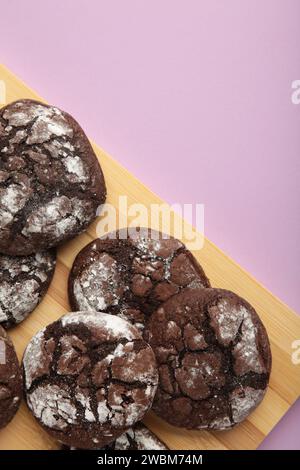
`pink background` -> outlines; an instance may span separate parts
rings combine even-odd
[[[91,137],[153,190],[170,203],[206,203],[206,235],[287,304],[300,312],[299,280],[300,276],[299,249],[300,107],[291,103],[291,81],[300,78],[299,52],[300,36],[300,2],[296,0],[118,0],[50,0],[0,0],[0,19],[1,61],[50,102],[68,110],[78,119]],[[300,400],[265,441],[261,448],[300,448]]]

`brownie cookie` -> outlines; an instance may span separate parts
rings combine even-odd
[[[178,239],[167,237],[159,232],[143,228],[128,234],[126,229],[111,233],[105,237],[95,240],[82,249],[75,259],[69,278],[69,297],[72,310],[86,310],[107,311],[125,318],[133,323],[139,328],[143,328],[145,321],[154,310],[158,308],[161,303],[171,297],[185,287],[210,287],[209,282],[202,268],[194,257]]]
[[[36,307],[40,302],[46,293],[54,273],[56,262],[56,254],[54,249],[46,252],[43,252],[28,256],[13,257],[4,255],[0,255],[0,323],[4,328],[8,328],[23,321]]]
[[[17,356],[12,342],[5,330],[0,325],[0,428],[4,427],[9,423],[16,413],[21,403],[22,391],[22,375]]]
[[[137,423],[136,425],[129,429],[115,440],[114,442],[98,450],[168,450],[168,448],[163,442],[159,440],[157,436],[150,431],[146,426],[141,423]],[[76,448],[72,447],[63,446],[61,450],[77,450]]]
[[[100,448],[113,441],[142,418],[151,406],[157,387],[158,376],[154,353],[148,344],[144,341],[136,328],[124,320],[112,315],[95,312],[79,312],[68,314],[39,332],[32,339],[25,351],[23,362],[27,403],[34,416],[51,435],[66,445],[82,448]]]
[[[96,156],[85,134],[77,122],[68,114],[55,107],[31,100],[21,100],[10,104],[0,110],[0,252],[10,255],[27,255],[53,247],[83,231],[95,217],[98,206],[105,201],[106,193],[104,178]]]
[[[186,289],[163,304],[151,317],[144,336],[154,350],[157,360],[160,378],[158,390],[154,401],[153,410],[171,424],[188,428],[199,429],[203,428],[221,430],[230,428],[244,420],[258,405],[264,397],[269,379],[271,367],[271,353],[267,333],[255,310],[244,300],[232,292],[219,289]]]

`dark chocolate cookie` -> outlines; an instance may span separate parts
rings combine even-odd
[[[56,254],[54,249],[28,256],[13,257],[4,255],[0,255],[0,323],[4,328],[8,328],[23,321],[35,308],[40,302],[46,293],[54,273],[56,262]]]
[[[139,422],[120,436],[112,443],[98,450],[168,450],[168,448],[163,442],[159,440],[157,436],[150,431],[146,426]],[[72,447],[63,446],[61,450],[77,450],[76,448]]]
[[[82,249],[75,259],[69,278],[69,297],[72,310],[86,310],[107,311],[122,316],[133,323],[138,327],[142,329],[147,318],[164,301],[176,294],[184,287],[210,287],[209,282],[202,268],[194,257],[179,240],[165,236],[158,232],[147,229],[141,229],[138,233],[134,232],[127,236],[127,230],[122,230],[109,234],[104,238],[95,240]]]
[[[22,374],[13,344],[10,338],[4,329],[0,325],[0,428],[4,427],[9,423],[16,413],[21,403],[22,391]]]
[[[255,310],[244,300],[232,292],[219,289],[186,289],[163,304],[150,318],[144,336],[154,350],[159,368],[160,380],[153,407],[154,411],[173,425],[197,429],[204,428],[221,430],[230,428],[244,420],[258,405],[263,398],[268,384],[271,367],[271,353],[267,333]]]
[[[10,104],[0,110],[0,252],[10,255],[27,255],[53,247],[83,231],[95,217],[98,206],[104,202],[106,195],[104,178],[96,156],[85,134],[77,122],[68,114],[56,108],[31,100],[21,100]]]
[[[51,435],[66,445],[82,448],[98,448],[107,445],[142,418],[151,406],[157,387],[158,376],[154,354],[150,347],[142,338],[137,329],[128,322],[113,315],[90,312],[78,312],[67,314],[35,335],[27,347],[23,359],[26,397],[29,408],[40,423]]]

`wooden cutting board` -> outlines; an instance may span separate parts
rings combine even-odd
[[[250,275],[206,238],[202,249],[194,253],[204,268],[213,286],[232,290],[248,300],[261,316],[270,337],[273,357],[273,366],[269,389],[261,405],[244,423],[232,430],[224,432],[190,431],[170,426],[150,412],[145,421],[151,430],[159,436],[172,449],[256,449],[300,395],[300,365],[294,365],[291,358],[293,341],[300,338],[300,317],[262,286]],[[96,220],[85,233],[68,243],[59,250],[57,266],[53,282],[44,300],[29,318],[10,332],[20,359],[29,340],[40,328],[57,319],[69,309],[67,294],[67,280],[69,270],[76,255],[82,247],[96,237]],[[106,179],[108,190],[108,202],[118,208],[118,195],[127,195],[129,204],[142,203],[149,208],[151,203],[162,204],[161,200],[99,147],[94,144],[94,149],[100,160]],[[0,431],[0,449],[54,449],[58,446],[38,425],[23,403],[15,418],[6,428]],[[6,103],[23,98],[42,99],[4,67],[0,65],[0,83],[6,83]]]

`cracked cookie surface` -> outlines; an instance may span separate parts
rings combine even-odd
[[[4,329],[0,325],[0,428],[4,427],[9,423],[16,413],[21,403],[22,391],[22,374],[13,344],[10,338]]]
[[[105,201],[106,191],[103,174],[95,154],[85,134],[77,122],[68,114],[55,107],[46,105],[32,100],[20,100],[0,109],[0,252],[11,255],[26,255],[53,247],[83,231],[95,217],[98,206]]]
[[[256,408],[263,398],[268,384],[271,368],[271,353],[267,333],[255,310],[243,299],[231,292],[219,289],[186,289],[163,304],[150,318],[144,336],[154,350],[159,368],[159,384],[153,407],[156,413],[173,425],[188,428],[226,430],[241,422]]]
[[[32,339],[26,349],[23,359],[26,399],[30,410],[43,427],[54,437],[66,445],[82,448],[98,448],[107,445],[142,418],[151,406],[157,388],[158,376],[154,353],[151,348],[142,338],[138,330],[128,322],[113,315],[97,312],[78,312],[68,314],[39,332]]]
[[[174,238],[167,238],[161,233],[142,228],[138,232],[134,231],[128,235],[127,230],[122,230],[109,234],[105,237],[95,240],[82,249],[75,259],[69,278],[69,297],[72,310],[83,310],[109,311],[130,321],[142,330],[148,317],[163,302],[179,292],[184,287],[210,287],[209,281],[199,263],[180,241]]]
[[[0,325],[7,329],[23,321],[36,307],[40,302],[46,293],[52,279],[54,273],[56,262],[56,251],[53,249],[48,251],[34,254],[35,255],[14,257],[0,254]]]
[[[168,448],[163,442],[159,440],[157,436],[153,433],[142,423],[138,423],[135,425],[120,436],[112,443],[98,450],[168,450]],[[63,445],[62,450],[78,450],[73,447],[72,448]]]

